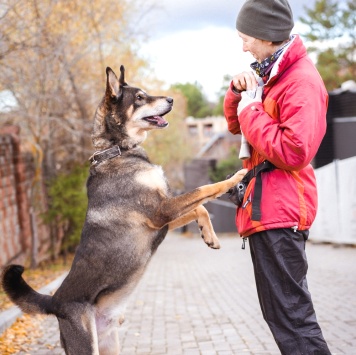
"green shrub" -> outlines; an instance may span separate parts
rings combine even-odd
[[[219,160],[214,169],[210,169],[209,176],[212,182],[218,182],[226,179],[226,176],[235,172],[240,169],[241,169],[242,163],[238,156],[236,148],[232,148],[229,155],[228,155],[226,159]]]
[[[64,233],[61,249],[63,251],[73,250],[78,244],[80,240],[81,232],[85,218],[87,206],[86,181],[88,176],[88,166],[78,166],[68,174],[60,174],[50,182],[48,192],[50,201],[50,205],[48,211],[44,216],[45,222],[60,224],[63,229]]]

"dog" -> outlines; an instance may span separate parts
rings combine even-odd
[[[199,187],[192,191],[176,196],[172,196],[161,167],[151,163],[145,151],[140,145],[145,139],[149,130],[166,128],[168,123],[164,117],[173,107],[173,98],[163,96],[151,96],[141,89],[130,86],[125,81],[125,69],[121,65],[119,79],[111,68],[107,68],[106,92],[95,113],[92,140],[96,152],[91,157],[90,173],[87,182],[88,206],[81,237],[70,272],[53,296],[38,294],[21,278],[24,268],[16,264],[5,267],[2,277],[2,285],[9,298],[27,314],[53,314],[58,318],[61,344],[66,354],[75,355],[119,354],[118,330],[124,319],[125,303],[143,274],[150,259],[169,231],[193,221],[197,222],[203,239],[208,246],[215,249],[220,247],[207,211],[202,204],[225,193],[242,179],[246,171],[242,169],[224,181]]]

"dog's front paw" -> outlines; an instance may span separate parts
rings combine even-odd
[[[233,175],[228,179],[233,183],[233,187],[234,186],[239,183],[246,174],[248,171],[248,169],[242,169],[240,170],[239,170]]]
[[[199,228],[201,232],[201,236],[204,241],[210,248],[215,249],[220,249],[220,242],[213,229],[206,226],[199,226]]]
[[[204,241],[210,248],[215,249],[220,249],[221,246],[220,245],[219,239],[215,236],[215,238],[211,239],[206,238],[203,234],[202,237]]]
[[[216,238],[212,243],[208,244],[209,247],[213,249],[219,249],[221,248],[220,243],[218,238],[216,236]]]

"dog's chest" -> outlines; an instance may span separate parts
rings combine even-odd
[[[159,166],[152,165],[149,169],[138,172],[135,177],[135,180],[138,184],[143,185],[151,189],[156,190],[160,190],[162,193],[167,194],[168,190],[167,182],[162,168]]]

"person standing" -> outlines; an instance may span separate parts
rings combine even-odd
[[[234,76],[224,99],[224,111],[229,131],[234,134],[243,134],[248,143],[249,153],[242,165],[252,172],[246,175],[243,198],[239,201],[236,216],[236,224],[240,236],[249,241],[259,302],[264,317],[282,354],[287,355],[331,354],[329,350],[317,320],[306,278],[308,266],[305,250],[306,241],[317,211],[317,192],[316,179],[311,164],[326,131],[326,116],[328,95],[320,75],[313,64],[299,35],[290,35],[294,25],[292,10],[287,0],[246,0],[238,14],[236,27],[243,44],[243,51],[251,53],[255,60],[251,65],[252,71],[244,71]]]

